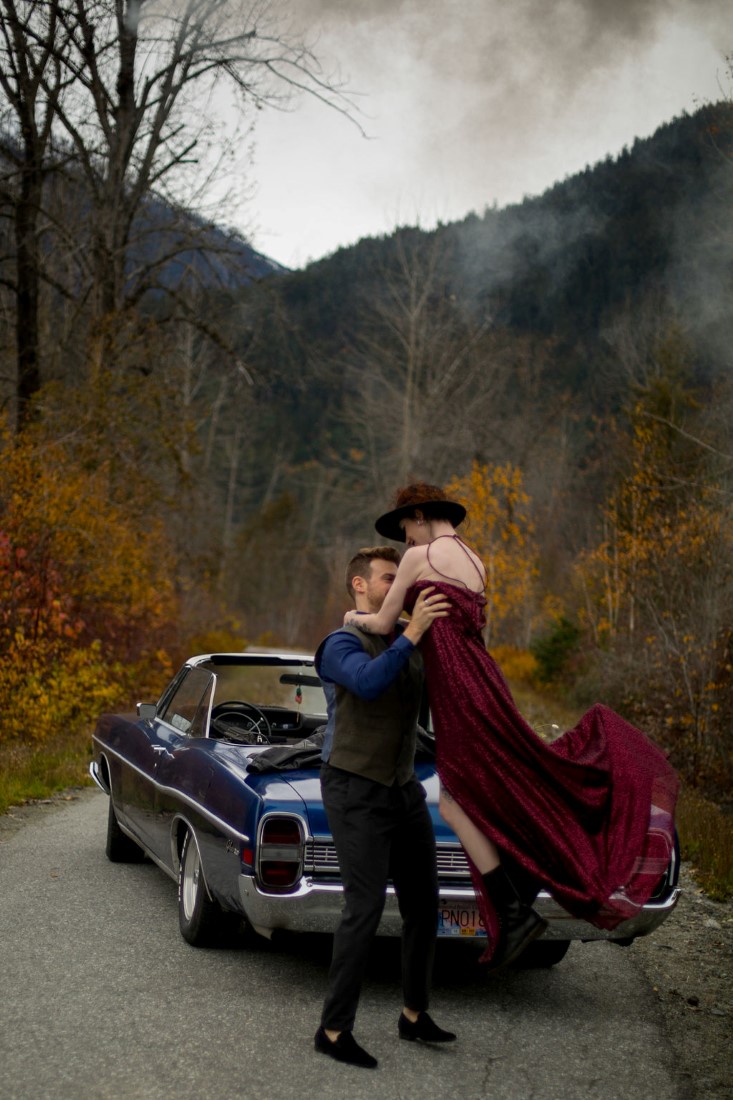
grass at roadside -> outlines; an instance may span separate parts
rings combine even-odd
[[[0,813],[5,813],[11,806],[20,805],[28,801],[47,798],[68,788],[89,785],[92,781],[88,774],[91,746],[90,734],[86,731],[72,735],[60,736],[54,739],[30,745],[15,743],[0,744]]]
[[[524,681],[510,680],[510,687],[519,710],[536,733],[545,740],[551,741],[576,724],[581,716],[581,711],[531,686]]]
[[[702,888],[713,900],[722,901],[733,895],[733,816],[723,813],[717,805],[707,800],[694,790],[683,787],[678,801],[677,820],[683,859],[689,860],[696,878]]]

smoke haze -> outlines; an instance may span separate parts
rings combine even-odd
[[[286,210],[296,204],[292,229],[304,243],[321,235],[325,244],[295,256],[296,263],[369,233],[389,230],[396,222],[450,220],[497,202],[502,205],[539,191],[653,130],[683,111],[719,95],[725,80],[725,56],[733,51],[733,27],[728,0],[421,0],[300,0],[288,12],[297,29],[304,33],[327,69],[337,69],[354,92],[360,121],[371,140],[365,143],[347,124],[312,104],[301,105],[293,116],[258,126],[260,209],[273,229],[279,219],[281,239],[289,235]],[[310,161],[308,172],[299,176],[297,193],[275,181],[276,170],[287,174],[289,162]],[[270,248],[274,257],[292,262],[276,244]]]

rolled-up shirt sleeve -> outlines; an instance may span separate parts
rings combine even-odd
[[[381,654],[373,658],[365,652],[358,639],[352,633],[337,631],[326,639],[318,665],[318,672],[322,679],[339,684],[353,694],[368,701],[378,698],[388,687],[407,663],[415,647],[412,642],[401,635]]]

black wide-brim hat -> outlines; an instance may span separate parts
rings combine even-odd
[[[436,511],[456,528],[465,520],[466,510],[459,502],[442,499],[434,500],[409,502],[380,516],[375,523],[375,527],[380,536],[404,543],[406,539],[404,530],[399,525],[401,520],[411,517],[417,509],[422,511],[427,519],[434,518]]]

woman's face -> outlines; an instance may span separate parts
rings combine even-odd
[[[430,531],[429,524],[422,518],[406,518],[400,521],[400,526],[405,533],[405,539],[407,547],[426,545],[430,542]]]

